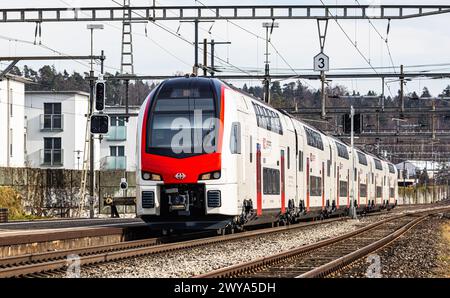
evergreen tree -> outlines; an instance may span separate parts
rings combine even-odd
[[[431,97],[431,95],[427,87],[424,87],[421,95],[420,98],[427,98]]]
[[[442,97],[450,97],[450,85],[447,85],[447,86],[439,96]]]

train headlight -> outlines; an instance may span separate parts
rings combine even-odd
[[[206,174],[201,175],[200,180],[209,180],[211,179],[211,175],[210,173],[206,173]]]
[[[216,179],[220,179],[221,175],[221,172],[219,171],[214,171],[216,172],[211,172],[202,174],[199,176],[199,180],[207,180]]]
[[[144,180],[161,181],[162,181],[162,179],[161,175],[153,173],[146,172],[142,172],[142,177]]]

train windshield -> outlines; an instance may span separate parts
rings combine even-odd
[[[147,152],[150,153],[178,157],[183,157],[216,152],[216,140],[218,124],[216,102],[212,85],[210,81],[193,79],[179,79],[166,82],[161,88],[152,104],[148,125],[147,133]]]

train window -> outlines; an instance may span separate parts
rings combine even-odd
[[[332,163],[331,160],[327,160],[327,176],[330,177],[331,173],[331,167]]]
[[[384,185],[386,185],[386,176],[384,176]]]
[[[299,151],[298,160],[299,158],[299,171],[303,171],[303,151]]]
[[[389,170],[389,172],[395,174],[395,169],[393,165],[392,164],[388,164]]]
[[[382,188],[381,186],[377,186],[376,189],[376,195],[377,199],[378,197],[382,197]]]
[[[314,176],[310,176],[310,195],[313,196],[321,196],[322,194],[322,178],[320,177]]]
[[[382,164],[380,160],[375,158],[373,158],[375,164],[375,168],[379,170],[383,170]]]
[[[230,150],[232,154],[240,154],[241,152],[241,126],[239,122],[233,122],[232,125],[231,129],[230,144]]]
[[[329,149],[330,159],[329,157],[331,163],[332,161],[332,152],[331,143],[329,143]]]
[[[252,163],[253,151],[253,145],[252,136],[250,136],[250,142],[249,140],[250,145],[249,143],[250,148],[249,153],[250,151],[250,158],[249,156],[250,160],[250,163]]]
[[[357,181],[357,177],[358,175],[357,170],[358,169],[354,168],[354,181]]]
[[[279,134],[283,134],[280,118],[279,118],[278,114],[272,111],[265,107],[259,105],[253,102],[252,103],[256,115],[257,123],[258,127],[260,127]]]
[[[162,155],[171,156],[190,156],[215,152],[216,148],[216,141],[218,122],[216,120],[219,107],[216,106],[215,94],[210,82],[175,79],[170,80],[163,84],[152,104],[147,125],[147,138],[146,142],[147,146],[146,152]]]
[[[257,123],[258,128],[261,124],[260,123],[260,119],[259,110],[257,106],[253,101],[252,104],[255,112]]]
[[[396,197],[395,196],[395,189],[391,187],[390,190],[390,198]]]
[[[358,151],[357,150],[358,159],[360,164],[365,165],[367,166],[368,164],[367,160],[366,155]]]
[[[263,168],[263,192],[264,194],[275,195],[280,194],[280,171],[276,169],[268,168]]]
[[[288,145],[287,150],[287,168],[290,169],[290,148]]]
[[[374,173],[370,173],[373,175],[371,175],[372,177],[371,181],[372,179],[372,185],[374,182]]]
[[[360,190],[359,188],[360,193],[360,197],[367,197],[367,185],[365,184],[360,184]]]
[[[339,181],[339,196],[342,197],[347,197],[348,191],[348,185],[347,181]]]
[[[338,152],[338,156],[342,158],[349,159],[349,156],[348,151],[346,146],[338,142],[336,142],[335,141]]]
[[[306,133],[307,139],[307,144],[310,146],[317,148],[321,150],[324,150],[322,139],[320,133],[317,132],[305,126],[304,128]]]

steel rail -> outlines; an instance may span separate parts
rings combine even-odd
[[[236,240],[241,240],[249,238],[292,230],[311,226],[339,221],[347,219],[347,217],[342,217],[317,221],[262,229],[234,234],[225,235],[165,244],[152,245],[148,242],[145,246],[146,241],[152,242],[155,239],[132,241],[125,243],[120,243],[116,245],[106,245],[47,253],[44,253],[0,259],[0,265],[5,267],[0,269],[0,278],[15,277],[63,269],[68,266],[68,262],[65,258],[70,255],[76,254],[80,254],[80,265],[86,265],[114,261],[123,259],[192,248]],[[39,262],[34,265],[33,262]]]
[[[334,272],[338,271],[346,266],[363,257],[389,244],[397,239],[416,225],[428,217],[430,215],[424,215],[420,217],[413,220],[408,223],[387,236],[375,242],[355,251],[337,259],[298,276],[295,278],[313,278],[324,277]]]
[[[291,258],[298,257],[310,252],[326,247],[374,229],[389,222],[403,218],[412,215],[419,215],[423,213],[428,214],[449,210],[450,207],[439,208],[435,208],[431,210],[411,212],[390,218],[384,219],[380,221],[359,229],[336,237],[327,239],[273,255],[266,257],[259,258],[255,260],[219,269],[196,276],[193,278],[225,278],[241,276],[247,273],[259,271],[265,267],[279,263]]]

